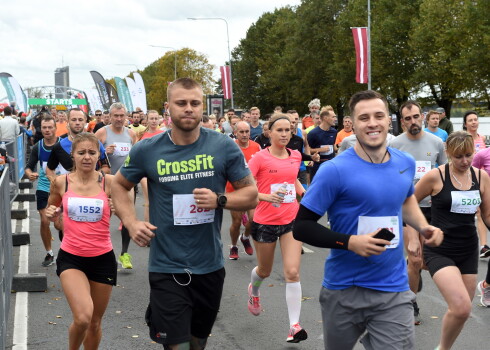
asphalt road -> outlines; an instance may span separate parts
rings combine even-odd
[[[285,341],[288,330],[288,318],[285,300],[285,288],[279,246],[276,250],[275,264],[271,277],[264,282],[261,289],[261,300],[264,311],[257,318],[247,311],[247,290],[251,269],[256,265],[255,256],[247,256],[240,245],[240,259],[234,262],[227,259],[230,241],[228,230],[231,216],[225,212],[222,231],[225,259],[226,277],[220,312],[206,349],[212,350],[253,349],[267,350],[298,349],[323,349],[322,321],[318,299],[323,273],[324,262],[329,250],[306,246],[311,252],[303,255],[301,273],[303,296],[301,323],[308,333],[308,339],[298,344],[290,344]],[[141,248],[131,243],[129,252],[133,257],[134,270],[119,269],[117,286],[113,290],[110,303],[104,317],[101,349],[155,349],[163,347],[152,342],[148,334],[148,329],[143,319],[149,296],[147,273],[147,256],[150,248]],[[29,272],[46,272],[48,277],[48,291],[28,294],[28,349],[67,349],[67,331],[71,321],[71,313],[61,288],[59,280],[55,273],[55,265],[45,268],[40,265],[45,254],[39,235],[39,219],[34,203],[31,203],[30,220],[31,243],[29,257]],[[423,271],[424,288],[417,298],[424,324],[416,327],[416,349],[434,349],[438,342],[442,318],[446,310],[446,304],[426,271]],[[479,297],[475,296],[471,318],[467,322],[453,349],[490,349],[488,332],[490,320],[490,309],[479,306]],[[117,218],[112,218],[111,230],[115,252],[119,254],[121,242]],[[7,348],[11,348],[16,295],[12,293]],[[487,261],[482,259],[479,263],[479,280],[483,279],[487,268]],[[138,212],[142,218],[141,198],[137,199]],[[55,252],[60,247],[56,232],[54,243]],[[17,246],[14,250],[14,260],[17,264],[19,252]],[[364,349],[359,343],[355,349]]]

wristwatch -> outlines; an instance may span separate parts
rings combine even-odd
[[[226,205],[227,201],[227,197],[222,193],[217,193],[216,191],[217,199],[217,207],[220,208],[224,208]]]

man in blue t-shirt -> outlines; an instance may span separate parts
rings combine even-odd
[[[403,246],[402,221],[406,222],[424,235],[429,246],[439,245],[442,240],[442,231],[428,224],[419,207],[414,195],[413,179],[415,171],[415,162],[411,156],[398,150],[386,147],[386,139],[390,123],[387,100],[375,91],[361,91],[351,97],[349,105],[358,142],[339,156],[321,166],[301,203],[293,231],[296,239],[320,247],[333,248],[325,264],[325,272],[320,299],[324,328],[324,339],[325,349],[352,349],[361,335],[367,331],[361,342],[368,349],[414,349],[414,328],[412,299],[414,295],[409,289]],[[395,236],[391,241],[373,237],[382,228],[387,228]],[[332,229],[324,227],[317,222],[327,212]]]
[[[149,261],[150,303],[145,316],[150,329],[150,337],[168,349],[204,349],[219,309],[225,273],[222,243],[220,235],[223,209],[242,211],[254,208],[259,200],[256,186],[241,151],[234,141],[225,135],[200,127],[203,110],[203,94],[201,86],[191,78],[180,78],[172,83],[167,90],[170,114],[173,126],[171,131],[138,142],[131,150],[123,166],[116,175],[113,185],[112,195],[116,208],[116,212],[128,229],[131,237],[139,246],[147,246],[151,239]],[[150,208],[150,222],[139,221],[136,216],[134,205],[128,193],[143,177],[147,177]],[[224,195],[226,181],[230,181],[236,191]]]
[[[443,142],[447,142],[446,141],[448,137],[448,133],[444,130],[438,127],[439,125],[440,119],[440,114],[436,111],[432,110],[427,113],[426,118],[427,122],[427,126],[428,127],[423,130],[435,135],[442,139]]]
[[[310,148],[310,152],[314,153],[318,152],[320,156],[320,163],[314,163],[310,171],[310,182],[312,182],[314,177],[320,166],[324,162],[333,159],[335,155],[335,151],[334,147],[337,134],[337,131],[334,127],[337,117],[332,109],[325,109],[320,114],[320,125],[316,127],[307,134],[307,140]]]

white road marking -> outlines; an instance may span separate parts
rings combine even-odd
[[[13,345],[12,350],[27,350],[28,324],[28,292],[17,292],[15,295],[16,300],[15,301],[14,323],[13,334]],[[18,274],[24,274],[28,273],[29,249],[29,245],[21,245],[19,251],[19,263]],[[22,232],[29,232],[29,218],[21,220]],[[29,202],[23,202],[23,208],[26,209],[29,215]],[[13,202],[12,209],[17,209],[19,206],[19,202]],[[18,220],[11,220],[14,222],[12,226],[14,231]]]
[[[306,253],[314,253],[314,251],[310,249],[305,247],[304,245],[303,247],[303,251]]]

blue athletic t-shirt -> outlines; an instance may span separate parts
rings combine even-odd
[[[194,188],[207,188],[218,193],[224,193],[227,180],[232,182],[245,178],[250,172],[242,152],[234,141],[227,136],[209,129],[201,128],[200,135],[197,141],[189,145],[175,145],[171,139],[171,131],[140,141],[133,146],[120,172],[128,180],[133,183],[138,183],[143,177],[147,176],[150,208],[150,222],[157,227],[156,235],[151,242],[149,260],[149,271],[163,273],[185,273],[185,268],[195,274],[205,274],[218,270],[224,266],[221,237],[222,209],[215,209],[214,220],[208,223],[178,225],[174,221],[174,213],[177,218],[182,215],[197,216],[201,213],[193,201],[181,206],[183,200],[181,195],[191,195]],[[186,220],[182,217],[180,223]]]
[[[405,200],[414,193],[413,180],[415,170],[415,161],[409,154],[389,147],[390,158],[388,162],[380,164],[367,163],[357,155],[354,148],[350,148],[334,159],[323,164],[319,169],[301,204],[322,217],[327,211],[332,231],[353,235],[357,235],[359,216],[374,217],[398,217],[399,242],[396,248],[388,249],[380,255],[366,258],[347,250],[332,249],[326,261],[323,286],[329,289],[344,289],[354,286],[389,292],[400,292],[409,290],[406,264],[403,253],[402,206]]]

